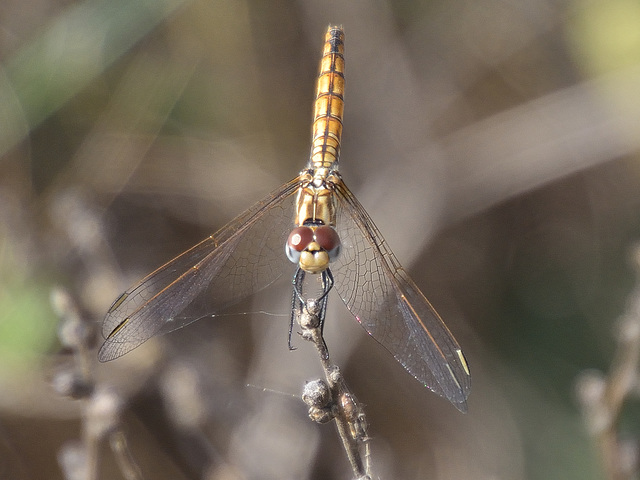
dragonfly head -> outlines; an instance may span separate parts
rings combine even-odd
[[[303,225],[297,227],[292,230],[286,242],[285,249],[288,258],[294,263],[299,264],[300,268],[306,272],[311,273],[319,273],[327,269],[329,264],[339,256],[341,245],[340,239],[337,232],[333,227],[324,225]]]

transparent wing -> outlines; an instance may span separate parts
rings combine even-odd
[[[182,327],[202,317],[216,313],[274,282],[286,268],[293,268],[284,253],[285,242],[293,223],[293,194],[297,189],[299,181],[297,177],[253,206],[214,234],[159,268],[121,295],[110,308],[103,322],[102,334],[106,339],[99,352],[99,360],[103,362],[115,359],[140,345],[153,336],[169,332]]]
[[[461,411],[466,411],[466,399],[470,390],[470,377],[467,364],[457,342],[436,311],[403,269],[364,208],[341,180],[334,185],[338,202],[337,229],[342,241],[342,251],[332,268],[336,290],[350,311],[367,331],[396,358],[399,363],[420,382],[436,393],[447,398]]]

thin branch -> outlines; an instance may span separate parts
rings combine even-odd
[[[635,478],[639,467],[638,450],[634,442],[628,442],[621,438],[618,429],[619,420],[625,400],[637,392],[638,382],[638,363],[640,359],[640,288],[637,288],[621,321],[617,341],[617,347],[609,374],[605,376],[599,372],[585,372],[578,384],[578,396],[589,432],[600,455],[605,475],[608,480],[631,480]],[[636,253],[636,269],[640,274],[640,248]]]
[[[304,303],[301,314],[297,317],[302,330],[302,337],[314,344],[320,358],[326,381],[318,380],[306,384],[302,398],[309,407],[309,417],[320,424],[335,419],[338,432],[356,479],[371,479],[370,451],[366,418],[362,407],[351,392],[346,383],[338,366],[331,364],[329,353],[322,335],[321,327],[324,313],[319,302],[311,299]]]
[[[99,480],[99,449],[101,441],[108,439],[113,453],[124,477],[128,480],[142,480],[143,476],[129,449],[125,434],[121,426],[121,417],[123,402],[120,395],[112,388],[96,384],[94,376],[91,343],[94,332],[91,325],[83,319],[75,302],[69,293],[62,289],[55,289],[51,295],[51,303],[60,319],[58,334],[61,343],[73,353],[72,361],[56,373],[52,384],[60,394],[83,401],[82,418],[82,433],[81,444],[67,444],[59,455],[61,466],[67,479]]]

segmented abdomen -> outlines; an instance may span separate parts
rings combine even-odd
[[[314,110],[314,118],[312,130],[312,146],[310,160],[311,166],[316,169],[321,168],[328,168],[339,160],[344,104],[344,33],[341,27],[330,26],[325,36],[325,42],[318,77]]]

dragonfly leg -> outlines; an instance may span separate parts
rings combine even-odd
[[[297,318],[303,313],[304,303],[301,292],[303,283],[305,276],[305,271],[298,267],[292,281],[293,287],[292,301],[290,323],[288,335],[288,346],[289,350],[295,350],[292,344],[292,337],[294,325]]]
[[[321,296],[317,301],[321,302],[319,317],[319,326],[321,334],[323,334],[324,323],[328,301],[328,293],[332,288],[334,284],[333,276],[330,269],[328,268],[322,272],[322,286],[323,292]]]

